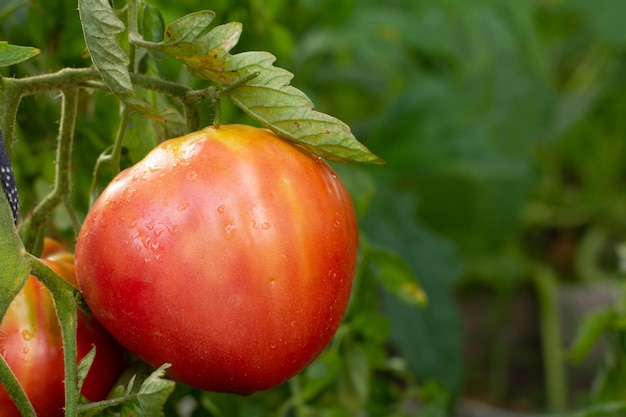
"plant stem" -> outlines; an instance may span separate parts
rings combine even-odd
[[[73,141],[75,128],[75,123],[77,115],[79,91],[78,87],[72,87],[64,91],[64,96],[61,117],[61,123],[59,143],[57,148],[56,175],[56,183],[59,188],[59,192],[63,204],[72,222],[75,234],[77,234],[81,226],[71,202],[71,168]]]
[[[565,373],[561,343],[559,317],[557,309],[557,279],[553,271],[544,265],[537,265],[533,268],[532,275],[539,302],[540,325],[545,376],[546,393],[549,412],[560,412],[565,409],[566,403]]]
[[[75,298],[75,290],[69,283],[59,276],[45,264],[35,257],[31,256],[32,273],[48,288],[54,300],[58,318],[62,333],[65,371],[65,415],[69,417],[73,417],[77,415],[77,411],[79,396],[77,380],[77,347],[76,342],[77,320],[77,308]]]
[[[31,403],[8,364],[3,356],[0,356],[0,381],[2,381],[2,386],[9,394],[23,417],[37,417],[34,409]]]
[[[7,87],[5,82],[5,78],[0,77],[0,83],[6,87],[2,89],[2,98],[0,119],[1,127],[5,142],[8,155],[11,157],[13,140],[15,132],[15,124],[17,113],[21,99],[19,92],[15,88]]]
[[[115,176],[120,172],[120,162],[124,139],[130,118],[130,111],[128,107],[121,102],[121,115],[119,124],[118,129],[111,153],[111,159],[110,157],[111,165],[112,175]]]
[[[107,86],[101,82],[102,78],[97,70],[90,68],[65,68],[55,72],[21,78],[1,78],[0,86],[7,92],[15,94],[20,98],[25,96],[48,92],[59,91],[63,91],[70,87],[88,87],[108,90]],[[191,91],[188,87],[175,83],[140,74],[133,73],[131,76],[131,81],[138,86],[144,88],[175,97],[184,98],[189,91]],[[8,123],[5,119],[4,124]]]
[[[38,252],[31,249],[38,247],[37,241],[41,236],[41,231],[49,215],[60,203],[64,205],[71,218],[76,234],[80,228],[80,224],[74,211],[70,200],[71,184],[71,154],[78,100],[78,86],[65,89],[63,95],[61,114],[61,122],[57,147],[56,160],[55,183],[54,189],[36,206],[32,213],[28,230],[24,242],[27,249],[32,252]]]

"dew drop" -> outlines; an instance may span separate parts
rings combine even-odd
[[[186,178],[191,181],[196,180],[198,175],[196,171],[191,171],[187,173]]]
[[[335,228],[339,228],[341,224],[342,223],[338,220],[337,219],[334,223]]]
[[[177,208],[178,211],[181,212],[185,211],[189,206],[189,203],[185,202],[183,203],[181,203]]]
[[[277,345],[276,347],[276,344],[271,344],[270,348],[272,349],[276,349]]]
[[[25,341],[29,341],[33,339],[34,335],[30,330],[24,329],[23,329],[21,333],[22,337]]]
[[[225,205],[223,204],[222,204],[217,207],[217,209],[218,213],[223,214],[225,209]]]
[[[236,228],[236,226],[232,224],[230,224],[226,226],[225,230],[228,235],[232,235],[231,234]]]
[[[255,229],[259,229],[266,230],[271,228],[271,224],[268,222],[260,222],[256,220],[253,220],[252,223],[252,227]]]

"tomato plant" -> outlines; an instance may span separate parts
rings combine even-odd
[[[30,276],[21,291],[12,301],[0,326],[0,352],[7,361],[26,393],[38,415],[43,416],[63,416],[64,398],[63,342],[53,300],[48,290],[34,276]],[[96,354],[90,370],[83,384],[81,392],[88,400],[93,401],[104,399],[124,368],[124,350],[112,336],[94,319],[78,311],[78,325],[76,338],[78,359],[83,358],[95,345]],[[41,260],[70,283],[76,285],[73,260],[73,255],[65,250],[58,242],[46,238]],[[21,416],[6,391],[0,386],[0,413],[3,417]]]
[[[211,391],[245,393],[271,388],[294,376],[320,354],[337,330],[349,299],[357,256],[357,222],[349,193],[327,163],[264,129],[240,125],[211,127],[162,143],[137,164],[118,175],[99,197],[85,220],[76,244],[76,269],[80,290],[96,316],[124,346],[152,365],[172,363],[169,376],[190,385]]]

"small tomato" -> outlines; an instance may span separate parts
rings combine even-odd
[[[64,386],[64,365],[62,336],[52,297],[48,289],[32,275],[26,281],[23,288],[12,301],[0,325],[0,354],[5,358],[13,372],[24,389],[38,416],[54,417],[63,416],[63,410],[65,397]],[[93,317],[88,317],[78,310],[77,347],[78,361],[96,345],[96,356],[82,388],[81,392],[88,400],[93,401],[104,399],[124,368],[124,350],[119,344]],[[72,284],[76,285],[73,260],[73,255],[65,250],[59,243],[51,239],[45,239],[41,260],[58,274]],[[0,416],[5,417],[19,417],[20,413],[4,388],[0,386]]]

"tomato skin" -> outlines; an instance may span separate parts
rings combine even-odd
[[[358,228],[351,199],[344,186],[326,163],[265,130],[241,125],[228,125],[217,128],[212,127],[162,143],[139,163],[118,175],[101,195],[84,221],[76,246],[76,270],[80,288],[92,312],[125,347],[153,366],[170,363],[169,377],[207,391],[245,393],[274,387],[298,373],[321,353],[338,328],[349,299],[357,255]]]
[[[63,415],[64,399],[64,363],[61,332],[52,298],[48,289],[33,276],[29,276],[22,289],[11,303],[0,326],[0,351],[21,384],[39,416],[54,417]],[[77,335],[77,356],[79,360],[89,352],[95,343],[96,349],[96,356],[81,391],[82,395],[92,401],[104,399],[124,368],[124,349],[95,319],[78,310]],[[73,256],[54,240],[46,239],[41,257],[42,261],[70,283],[77,283],[74,274]],[[18,410],[4,388],[0,386],[0,415],[4,417],[20,416]]]

